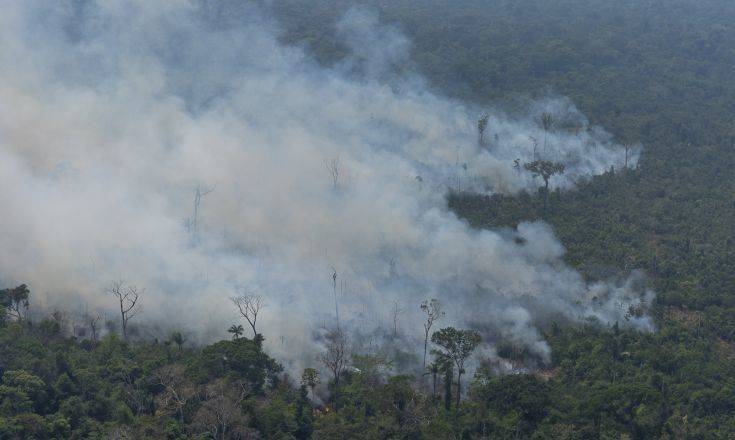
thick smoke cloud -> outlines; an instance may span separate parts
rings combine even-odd
[[[318,65],[301,49],[278,44],[276,26],[253,6],[242,6],[231,15],[210,3],[182,0],[41,1],[3,2],[0,27],[0,284],[29,283],[39,308],[111,310],[113,302],[104,289],[117,278],[146,288],[140,322],[184,329],[207,338],[220,337],[237,317],[228,299],[239,289],[262,294],[268,304],[260,319],[270,352],[295,365],[312,362],[319,328],[335,325],[332,270],[336,270],[340,323],[363,342],[393,330],[392,308],[400,308],[399,331],[408,338],[421,334],[419,301],[433,296],[443,302],[447,315],[440,324],[479,327],[490,340],[510,339],[546,359],[550,352],[535,326],[542,320],[560,318],[577,321],[591,318],[651,329],[648,316],[625,316],[629,306],[653,299],[637,277],[591,285],[563,263],[564,249],[545,223],[523,223],[516,230],[474,231],[446,208],[445,194],[451,189],[512,193],[535,190],[542,182],[512,165],[541,157],[566,163],[568,172],[551,180],[553,187],[570,188],[576,180],[622,165],[625,152],[602,129],[592,126],[565,98],[534,102],[521,119],[490,109],[486,145],[478,146],[476,123],[480,110],[430,92],[419,75],[407,71],[409,42],[396,28],[382,24],[365,10],[351,10],[335,27],[354,55],[330,68]],[[555,128],[545,133],[538,120],[545,111],[555,115]],[[202,197],[193,227],[195,188],[214,190]]]

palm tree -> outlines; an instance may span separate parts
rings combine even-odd
[[[233,334],[233,339],[237,339],[243,334],[244,330],[243,326],[241,325],[232,325],[228,330],[228,332]]]

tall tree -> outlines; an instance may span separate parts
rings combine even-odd
[[[140,295],[145,292],[143,288],[140,292],[136,286],[130,286],[126,287],[123,281],[115,281],[107,291],[118,301],[119,305],[123,335],[123,339],[127,339],[129,321],[142,311],[142,308],[139,303]]]
[[[481,341],[481,336],[476,331],[470,330],[458,330],[452,327],[446,327],[432,334],[432,342],[440,347],[440,350],[432,350],[438,357],[452,362],[457,368],[457,398],[456,405],[459,406],[461,395],[461,376],[464,372],[464,365],[466,360],[478,346]]]
[[[186,341],[181,332],[176,331],[171,334],[169,340],[176,345],[179,351],[181,351],[183,345]]]
[[[486,112],[480,115],[477,123],[478,133],[478,143],[479,147],[484,147],[485,145],[484,135],[486,131],[488,124],[489,120],[489,116]]]
[[[444,404],[445,410],[449,411],[451,409],[452,397],[453,368],[453,363],[445,359],[438,362],[440,362],[437,367],[441,368],[444,373]],[[458,397],[460,394],[458,391]]]
[[[420,306],[421,309],[427,316],[426,320],[423,325],[425,332],[424,352],[423,361],[423,369],[426,370],[426,363],[429,333],[434,323],[442,317],[444,313],[441,309],[441,305],[437,299],[423,300]]]
[[[553,117],[551,113],[543,112],[541,118],[542,126],[544,130],[544,154],[546,154],[548,132],[549,132],[553,125]]]
[[[334,380],[334,387],[335,391],[334,402],[335,411],[339,410],[338,409],[340,385],[340,379],[348,361],[348,341],[347,337],[341,329],[336,328],[329,331],[325,337],[325,341],[326,351],[320,355],[319,359],[332,373]]]
[[[193,244],[198,244],[198,225],[200,206],[203,197],[213,192],[215,187],[202,188],[199,184],[195,189],[192,216],[185,221],[185,225],[189,233],[190,233]]]
[[[333,296],[335,305],[335,309],[336,325],[338,329],[340,327],[339,310],[337,291],[336,289],[338,276],[336,269],[332,266],[332,272],[331,276],[333,287]]]
[[[393,307],[391,312],[392,314],[394,327],[393,330],[393,338],[397,337],[398,333],[398,323],[400,315],[403,313],[403,309],[400,306],[399,302],[396,299],[393,303]]]

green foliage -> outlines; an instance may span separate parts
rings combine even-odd
[[[127,343],[113,334],[96,341],[69,339],[56,319],[26,322],[28,286],[0,290],[0,439],[65,438],[256,438],[340,439],[413,438],[583,439],[594,438],[735,438],[735,238],[732,227],[735,222],[735,128],[732,118],[735,95],[735,3],[718,0],[673,0],[667,3],[626,0],[487,0],[394,0],[372,3],[384,21],[398,24],[413,42],[411,58],[433,87],[451,96],[484,105],[501,102],[512,112],[525,110],[528,101],[517,96],[568,95],[593,124],[605,126],[620,142],[644,144],[643,157],[636,168],[612,171],[577,184],[577,190],[489,197],[460,193],[449,196],[449,207],[477,228],[515,227],[519,222],[545,219],[566,247],[566,261],[590,280],[626,275],[633,270],[643,270],[658,297],[651,310],[657,326],[655,334],[563,322],[549,324],[543,335],[552,347],[552,358],[527,374],[494,375],[492,365],[482,365],[459,406],[452,408],[463,371],[455,360],[464,359],[477,342],[473,334],[446,328],[432,336],[438,356],[426,377],[395,376],[392,368],[405,366],[397,354],[418,351],[423,347],[398,347],[387,357],[356,353],[341,379],[339,413],[320,404],[326,391],[317,387],[316,369],[305,373],[299,388],[283,375],[280,366],[262,351],[261,342],[245,339],[240,324],[230,327],[233,340],[185,349],[181,332],[168,339],[179,349],[151,342]],[[347,52],[334,31],[334,23],[355,0],[277,0],[272,3],[283,26],[282,40],[305,45],[324,64],[337,63]],[[536,158],[524,167],[547,182],[563,168]],[[497,354],[508,364],[529,359],[511,344],[497,346]],[[476,123],[481,142],[493,129],[482,115]],[[546,131],[559,129],[550,113],[536,121]],[[217,427],[216,420],[228,420],[227,428]]]
[[[221,378],[226,377],[234,379],[245,379],[255,391],[261,392],[266,383],[266,379],[274,380],[276,374],[281,371],[281,367],[264,353],[258,344],[248,338],[240,338],[232,341],[221,341],[204,348],[201,353],[189,362],[189,374],[195,382],[203,383],[210,378]]]

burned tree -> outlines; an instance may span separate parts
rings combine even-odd
[[[547,136],[549,132],[553,125],[553,117],[551,113],[545,112],[541,114],[541,120],[542,126],[544,130],[544,154],[546,153],[547,143]]]
[[[98,325],[101,318],[100,314],[92,317],[88,317],[88,320],[91,331],[91,335],[92,341],[97,341],[98,339]]]
[[[461,395],[461,376],[464,372],[464,365],[466,360],[478,346],[481,341],[481,336],[476,331],[470,330],[458,330],[452,327],[447,327],[432,334],[431,341],[442,349],[432,351],[440,360],[444,360],[457,367],[457,395],[456,406],[459,407]]]
[[[256,327],[258,316],[261,311],[265,306],[264,298],[260,295],[254,294],[247,294],[234,297],[230,299],[238,309],[243,318],[245,318],[251,327],[253,332],[253,338],[256,339],[258,335]]]
[[[478,143],[479,147],[484,147],[485,145],[484,135],[486,131],[488,124],[489,120],[489,116],[486,112],[480,115],[477,123],[478,135]]]
[[[632,144],[629,143],[625,143],[624,146],[625,157],[624,158],[624,169],[628,170],[629,158],[629,154],[633,148]]]
[[[538,140],[534,137],[530,136],[529,138],[531,141],[533,145],[532,152],[532,161],[536,161],[537,159],[537,154]]]
[[[397,300],[393,302],[393,307],[391,312],[394,326],[393,331],[393,338],[397,337],[398,333],[398,323],[400,315],[403,313],[403,309],[400,306],[399,302]]]
[[[338,329],[340,326],[339,310],[338,301],[337,290],[336,290],[338,274],[335,268],[333,266],[331,276],[333,288],[333,294],[335,307],[335,311],[336,325]]]
[[[427,315],[427,319],[423,324],[425,332],[424,354],[423,361],[423,368],[426,369],[426,362],[428,343],[430,330],[434,323],[441,318],[445,313],[441,309],[439,301],[435,299],[421,301],[420,309]]]
[[[123,338],[127,339],[129,321],[142,311],[142,308],[139,303],[140,295],[146,290],[142,289],[140,292],[136,286],[125,286],[123,281],[115,281],[108,290],[108,293],[112,295],[119,303],[119,307],[121,318],[121,322],[123,334]]]
[[[214,191],[215,187],[205,188],[200,187],[202,186],[196,186],[194,196],[193,211],[192,216],[186,220],[185,224],[188,231],[191,235],[192,241],[196,244],[198,237],[198,225],[199,211],[201,203],[203,197],[209,194]]]
[[[340,385],[340,380],[343,372],[347,364],[348,358],[348,342],[347,337],[339,327],[328,332],[325,337],[325,341],[326,351],[319,356],[319,360],[330,370],[333,376],[335,393],[334,400],[335,412],[338,408],[338,404]]]

